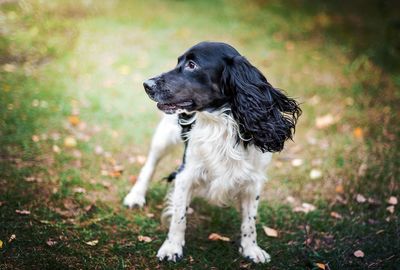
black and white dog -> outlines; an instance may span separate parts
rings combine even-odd
[[[301,113],[298,103],[271,85],[262,74],[230,45],[216,42],[203,42],[194,46],[178,58],[177,66],[172,70],[146,81],[144,87],[149,97],[156,102],[159,109],[166,113],[155,133],[147,160],[141,171],[137,181],[125,198],[124,203],[127,207],[143,206],[145,202],[145,194],[157,163],[167,151],[168,147],[184,141],[185,145],[183,161],[178,170],[170,175],[170,180],[174,180],[174,187],[169,196],[170,204],[167,208],[166,214],[170,216],[169,232],[167,238],[157,253],[157,257],[161,260],[166,259],[174,262],[182,257],[185,241],[186,213],[192,197],[200,196],[217,205],[223,205],[237,201],[241,206],[242,216],[240,253],[256,263],[264,263],[270,260],[270,255],[257,245],[255,224],[260,194],[266,179],[265,172],[273,152],[282,151],[285,141],[292,138],[297,119]]]

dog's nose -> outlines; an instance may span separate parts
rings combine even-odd
[[[153,89],[156,84],[154,80],[153,79],[150,79],[146,80],[143,84],[145,90],[148,94],[152,94],[154,93],[154,89]]]

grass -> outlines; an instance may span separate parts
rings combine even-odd
[[[386,200],[391,196],[399,197],[399,142],[400,76],[399,69],[398,8],[381,1],[355,1],[339,4],[332,1],[251,1],[247,2],[153,1],[73,1],[6,1],[1,4],[0,41],[0,241],[0,269],[176,269],[319,269],[317,263],[323,263],[327,269],[400,269],[399,206],[390,214]],[[179,54],[200,40],[222,40],[233,45],[266,74],[270,81],[301,101],[303,111],[294,142],[290,142],[282,153],[275,155],[260,208],[257,228],[259,244],[271,254],[272,262],[266,266],[253,265],[238,256],[237,243],[241,219],[234,208],[219,209],[196,199],[192,206],[195,210],[189,219],[184,259],[177,264],[157,262],[155,255],[167,232],[159,223],[164,194],[169,187],[160,179],[176,167],[181,153],[179,149],[161,164],[148,194],[148,205],[142,210],[126,210],[120,203],[140,169],[152,134],[160,115],[142,89],[141,83],[145,79],[173,67]],[[308,202],[316,206],[316,210],[308,213],[294,212],[288,197],[297,203]],[[207,238],[213,231],[230,237],[233,242],[211,242]],[[315,127],[316,118],[332,115],[336,121],[323,128]],[[269,238],[263,232],[262,225],[278,229],[279,238]],[[322,178],[310,179],[311,169],[321,170]],[[144,243],[137,240],[138,235],[152,236],[152,242]],[[370,202],[358,203],[356,194],[362,194]],[[353,254],[358,249],[365,253],[365,258],[356,258]],[[303,165],[296,167],[292,166],[293,159],[302,159]],[[18,214],[15,210],[29,210],[30,214]],[[331,217],[332,212],[339,213],[342,218]],[[121,174],[116,165],[124,167]]]

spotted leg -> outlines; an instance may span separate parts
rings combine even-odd
[[[265,263],[270,261],[270,255],[265,251],[258,246],[257,242],[256,227],[255,225],[256,221],[257,211],[259,200],[259,195],[261,190],[261,186],[260,188],[255,188],[254,192],[243,194],[241,198],[242,217],[241,234],[241,243],[239,251],[244,257],[249,259],[256,263]]]
[[[187,206],[189,205],[191,196],[191,191],[192,177],[189,169],[185,169],[178,174],[175,180],[175,184],[172,196],[172,206],[171,204],[172,216],[168,234],[167,238],[162,245],[158,251],[157,256],[160,261],[165,259],[169,261],[176,261],[182,258],[183,254],[183,247],[185,243],[186,216]]]

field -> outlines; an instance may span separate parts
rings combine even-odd
[[[399,189],[400,185],[400,5],[395,1],[262,1],[117,1],[46,1],[0,1],[0,269],[400,269]],[[154,103],[146,95],[141,84],[144,80],[174,67],[178,56],[191,46],[202,40],[224,41],[231,44],[264,73],[270,82],[301,102],[303,113],[298,124],[294,141],[287,143],[284,151],[275,155],[268,171],[269,179],[263,194],[257,224],[258,242],[273,258],[268,265],[254,265],[238,255],[240,215],[234,208],[216,208],[197,198],[192,204],[193,212],[189,217],[183,261],[176,263],[158,262],[155,255],[168,231],[159,222],[168,183],[162,179],[178,166],[182,149],[178,149],[162,161],[153,180],[144,209],[126,209],[121,201],[134,182],[145,159],[153,132],[161,116]],[[211,241],[207,238],[212,232],[228,237],[230,241]],[[276,230],[279,237],[271,237],[264,234],[263,225]],[[150,237],[151,242],[139,241],[139,236]]]

